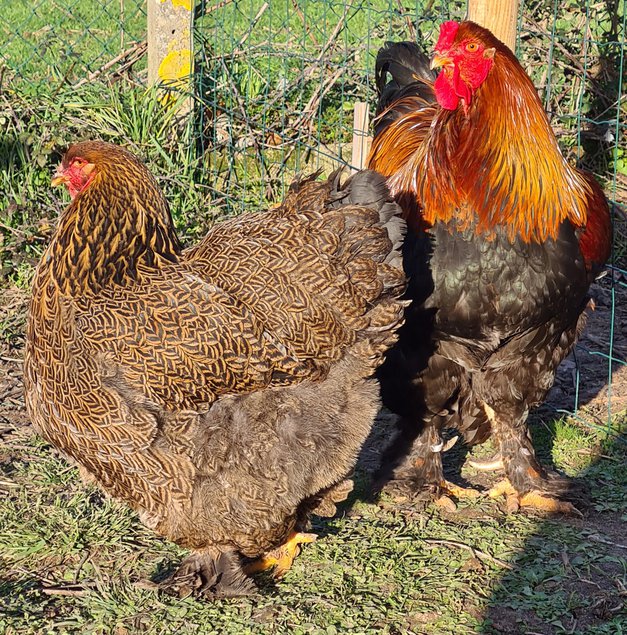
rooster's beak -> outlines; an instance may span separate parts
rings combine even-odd
[[[452,58],[446,55],[436,53],[433,57],[431,61],[430,66],[431,70],[441,68],[453,64]]]
[[[51,185],[54,187],[67,183],[69,180],[69,178],[64,172],[61,165],[59,165],[51,181]]]

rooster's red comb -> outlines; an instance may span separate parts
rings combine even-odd
[[[451,47],[452,45],[460,25],[454,21],[446,21],[440,27],[440,32],[438,41],[435,47],[435,51],[445,50]]]

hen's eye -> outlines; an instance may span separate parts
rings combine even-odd
[[[73,160],[73,164],[78,167],[80,167],[84,165],[86,163],[85,160],[78,158]]]
[[[473,42],[470,42],[466,44],[466,47],[465,47],[468,52],[475,52],[477,51],[479,47],[477,43]]]

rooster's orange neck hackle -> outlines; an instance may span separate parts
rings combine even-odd
[[[471,22],[453,23],[455,34],[446,33],[456,50],[476,51],[475,44],[480,45],[491,65],[487,74],[483,57],[476,87],[468,87],[460,78],[457,66],[444,68],[436,82],[435,91],[448,80],[455,93],[438,95],[439,105],[421,103],[414,113],[396,119],[373,143],[370,166],[390,176],[388,183],[401,200],[410,195],[417,199],[423,218],[428,223],[455,221],[458,228],[472,227],[489,235],[498,225],[507,228],[510,238],[541,242],[557,236],[559,226],[566,218],[579,227],[586,226],[588,206],[604,195],[594,181],[568,164],[562,155],[533,84],[511,51],[487,30]],[[436,47],[436,58],[445,54]],[[432,117],[424,117],[429,108]]]
[[[136,279],[142,266],[153,267],[164,261],[177,262],[181,249],[174,228],[167,203],[154,178],[144,166],[129,153],[118,147],[102,142],[84,142],[72,147],[64,160],[79,156],[94,167],[84,188],[78,192],[60,217],[59,226],[49,249],[52,266],[51,274],[61,293],[77,296],[89,292],[96,292],[112,285],[122,285]]]

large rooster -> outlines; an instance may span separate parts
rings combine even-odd
[[[294,183],[282,205],[266,212],[243,215],[214,226],[198,245],[183,252],[174,230],[167,203],[151,174],[136,157],[119,147],[100,142],[82,142],[67,151],[54,182],[67,184],[72,198],[36,271],[28,326],[24,376],[28,411],[38,432],[81,466],[104,490],[134,507],[148,526],[193,552],[163,587],[182,594],[198,590],[210,597],[241,595],[254,590],[245,574],[274,566],[278,575],[289,567],[300,543],[313,537],[300,532],[310,512],[330,516],[351,489],[346,479],[379,408],[378,386],[372,378],[402,319],[405,280],[398,250],[404,224],[381,176],[371,171],[360,172],[342,185],[338,174],[323,183],[308,178]],[[242,569],[241,556],[259,559]]]
[[[411,228],[404,247],[405,268],[411,279],[409,292],[413,301],[399,340],[380,371],[384,403],[401,416],[400,433],[384,457],[382,478],[405,491],[464,494],[443,478],[441,429],[454,426],[469,445],[481,443],[493,434],[499,456],[476,467],[504,469],[506,478],[490,491],[493,496],[506,494],[509,509],[528,506],[563,512],[576,510],[567,500],[571,483],[539,465],[525,424],[531,407],[541,403],[553,382],[557,367],[572,348],[584,325],[588,289],[609,255],[611,232],[608,204],[600,187],[591,176],[570,166],[562,155],[533,84],[511,51],[487,30],[471,22],[444,22],[431,63],[412,42],[389,44],[378,53],[376,69],[379,102],[369,166],[386,176]],[[436,80],[429,67],[442,69]]]

